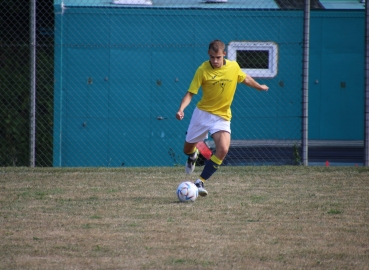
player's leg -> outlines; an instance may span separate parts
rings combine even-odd
[[[209,193],[204,189],[204,182],[207,180],[215,173],[222,163],[228,152],[230,145],[231,137],[230,122],[223,119],[219,118],[210,129],[210,132],[213,139],[216,147],[216,151],[214,155],[212,155],[210,159],[206,161],[204,168],[199,178],[195,183],[199,187],[199,196],[205,196]]]
[[[185,172],[190,175],[194,171],[197,158],[198,158],[199,152],[196,146],[197,142],[202,141],[208,137],[208,128],[207,123],[209,122],[208,118],[210,114],[195,108],[190,123],[186,136],[186,140],[184,146],[184,152],[188,157],[185,166]]]
[[[220,160],[223,161],[227,154],[229,150],[231,138],[231,134],[227,131],[218,131],[212,135],[213,140],[216,147],[216,151],[214,155]]]
[[[190,143],[186,141],[184,145],[184,152],[188,157],[185,166],[185,171],[187,174],[191,174],[194,171],[196,162],[199,154],[199,152],[195,145],[198,143]]]
[[[217,170],[219,168],[228,152],[230,144],[230,133],[226,131],[219,131],[212,135],[216,148],[216,152],[212,155],[210,159],[206,161],[204,168],[201,174],[199,179],[195,183],[199,189],[199,196],[205,196],[208,194],[204,187],[204,182],[210,178]],[[200,188],[202,189],[200,192]]]
[[[230,133],[226,131],[219,131],[212,135],[216,148],[216,152],[211,157],[205,164],[204,168],[200,176],[201,179],[206,180],[208,179],[215,173],[222,163],[228,152],[230,144]]]

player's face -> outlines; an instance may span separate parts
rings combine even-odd
[[[219,68],[223,66],[224,57],[226,54],[226,52],[222,51],[214,52],[216,51],[210,50],[208,52],[210,59],[210,61],[213,67],[215,68]]]

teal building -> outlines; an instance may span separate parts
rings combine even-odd
[[[228,58],[234,59],[248,53],[257,57],[261,64],[249,63],[244,65],[259,82],[269,85],[271,90],[266,94],[239,87],[233,105],[232,140],[242,145],[252,142],[261,142],[280,145],[279,151],[285,147],[289,149],[301,140],[302,110],[303,10],[299,4],[287,6],[281,1],[274,0],[262,1],[240,0],[217,1],[127,0],[106,1],[100,0],[55,0],[55,74],[53,166],[170,166],[184,164],[185,157],[182,153],[183,142],[192,111],[199,97],[194,100],[186,110],[186,118],[182,121],[175,120],[175,113],[197,67],[207,59],[207,44],[214,38],[222,39],[228,46]],[[313,142],[337,142],[354,146],[355,157],[361,151],[364,132],[364,4],[359,1],[322,1],[312,1],[310,30],[309,97],[309,140]],[[271,158],[269,151],[270,164],[291,164],[291,160],[280,158],[283,153]]]

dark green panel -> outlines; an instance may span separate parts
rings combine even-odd
[[[267,118],[249,117],[245,116],[243,117],[239,116],[231,121],[232,139],[235,140],[258,140],[266,138],[274,138],[278,137],[278,128],[276,124],[276,118]]]
[[[155,165],[155,160],[151,161],[150,150],[150,142],[152,135],[150,131],[150,121],[147,119],[138,119],[126,117],[124,118],[119,118],[109,119],[109,139],[108,144],[109,154],[108,152],[110,166],[151,166]]]
[[[237,17],[231,17],[232,12],[228,11],[222,11],[216,10],[207,12],[202,16],[197,16],[193,23],[197,26],[194,29],[194,40],[195,44],[198,48],[198,54],[195,56],[200,59],[207,56],[208,45],[211,41],[215,39],[219,39],[226,43],[232,40],[240,38],[237,35],[238,26],[237,21],[241,23],[242,19]]]
[[[103,13],[99,12],[94,12],[91,8],[89,13],[79,13],[75,14],[67,12],[63,14],[64,30],[63,28],[64,34],[63,41],[65,44],[76,45],[86,48],[89,46],[101,45],[105,45],[109,44],[109,38],[110,34],[109,27],[109,16]]]
[[[110,52],[110,77],[111,89],[109,99],[109,157],[111,166],[143,166],[151,166],[150,153],[149,147],[151,135],[150,128],[150,94],[152,81],[150,74],[151,70],[150,51],[144,48],[130,47],[113,48]]]
[[[194,30],[197,26],[197,22],[192,18],[188,16],[151,16],[153,26],[152,37],[152,43],[155,47],[156,45],[167,46],[167,45],[174,46],[180,46],[187,47],[191,44],[193,44],[194,36]]]
[[[71,167],[80,166],[108,166],[108,123],[106,119],[94,118],[85,118],[69,117],[64,119],[66,128],[64,130],[62,140],[63,140],[62,147],[62,161],[61,166],[73,166]]]
[[[184,164],[185,155],[182,152],[186,131],[194,108],[198,100],[197,96],[194,97],[192,103],[185,109],[185,119],[179,122],[175,117],[182,99],[188,89],[193,76],[196,70],[190,68],[193,61],[193,56],[194,48],[187,46],[184,47],[178,46],[164,48],[159,47],[153,48],[153,60],[155,67],[152,71],[153,78],[155,81],[155,85],[152,89],[151,98],[151,125],[152,129],[151,150],[152,159],[161,164],[167,166],[172,166],[180,161]]]
[[[151,154],[151,166],[167,166],[184,165],[186,160],[187,156],[183,154],[183,146],[185,139],[185,132],[188,125],[185,121],[179,121],[176,119],[172,118],[170,119],[166,119],[151,123],[153,128],[151,142],[149,147]]]
[[[363,65],[360,69],[355,67],[362,59],[360,55],[350,54],[327,54],[322,56],[322,79],[321,110],[320,108],[321,116],[320,126],[321,132],[321,139],[354,140],[358,140],[363,139],[364,130],[363,128],[364,118],[364,96],[363,87],[364,83],[363,78]]]
[[[309,117],[309,139],[316,140],[321,138],[320,134],[321,130],[321,116],[322,101],[321,97],[322,93],[322,78],[321,65],[319,65],[321,58],[321,54],[315,53],[310,56],[310,63],[316,65],[311,71],[309,77],[309,103],[308,107]]]
[[[157,47],[153,49],[152,55],[153,59],[152,78],[154,83],[152,88],[150,106],[151,104],[151,116],[153,117],[162,116],[166,118],[174,118],[181,102],[182,98],[188,89],[196,70],[191,68],[191,64],[193,61],[193,57],[194,47],[167,47],[163,48]]]
[[[132,46],[140,50],[143,46],[149,51],[152,41],[152,31],[153,25],[151,16],[146,16],[134,14],[117,14],[115,13],[110,16],[110,29],[111,33],[110,38],[110,45],[114,48],[127,47]]]
[[[105,49],[75,48],[76,47],[65,50],[65,56],[66,77],[63,78],[63,87],[65,98],[64,102],[67,116],[88,117],[108,117],[109,72],[109,51]]]
[[[312,36],[310,71],[311,71],[309,85],[310,89],[309,98],[309,138],[317,140],[362,140],[364,132],[364,62],[363,58],[364,54],[363,18],[354,17],[360,13],[351,12],[352,17],[345,15],[343,18],[343,12],[331,12],[330,16],[324,17],[313,18],[312,23],[312,32],[317,34]]]
[[[277,116],[277,111],[278,105],[273,100],[278,93],[276,91],[264,92],[260,92],[243,84],[238,84],[237,89],[232,105],[232,111],[233,119],[247,117],[267,117],[271,115]]]
[[[324,19],[322,26],[323,36],[323,43],[322,45],[323,53],[334,54],[349,53],[347,52],[362,54],[364,53],[364,34],[364,25],[363,18],[351,18],[347,17],[343,19],[344,18],[338,17],[329,17]]]
[[[150,76],[151,70],[151,51],[144,48],[128,48],[112,49],[110,52],[110,81],[109,116],[112,118],[120,117],[118,118],[136,119],[136,121],[140,121],[149,117],[150,91],[151,88],[154,83]]]

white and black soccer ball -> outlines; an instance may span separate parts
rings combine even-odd
[[[198,196],[198,190],[197,186],[194,183],[187,181],[180,183],[177,189],[177,196],[180,202],[186,202],[188,201],[192,202],[196,200]]]

